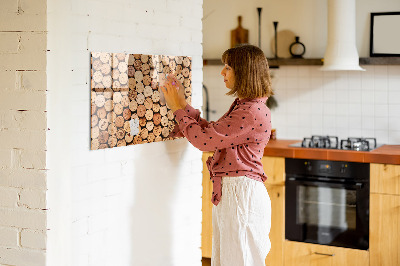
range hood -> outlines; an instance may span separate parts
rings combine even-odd
[[[356,21],[355,17],[356,13],[355,6],[356,8],[355,0],[328,0],[328,40],[327,47],[325,52],[323,65],[319,70],[326,71],[334,71],[347,70],[366,71],[359,66],[359,57],[356,46]]]

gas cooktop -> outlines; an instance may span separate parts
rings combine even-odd
[[[294,147],[311,148],[338,149],[343,150],[368,151],[370,151],[382,145],[377,145],[376,138],[351,137],[339,141],[339,138],[336,136],[324,136],[314,135],[310,137],[305,137],[302,142],[295,143],[288,146]]]

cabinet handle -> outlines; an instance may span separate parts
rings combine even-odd
[[[331,256],[332,256],[332,257],[336,255],[334,254],[321,253],[319,252],[314,252],[314,254],[318,255]]]

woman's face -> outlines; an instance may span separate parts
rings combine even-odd
[[[222,68],[221,75],[223,76],[225,85],[227,88],[232,89],[234,88],[235,81],[235,77],[233,69],[228,65],[226,63],[223,69]]]

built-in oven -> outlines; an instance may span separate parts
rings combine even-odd
[[[288,240],[312,243],[367,250],[369,245],[369,164],[364,163],[299,159],[293,159],[287,158],[285,162],[286,175],[285,216],[285,236]]]

